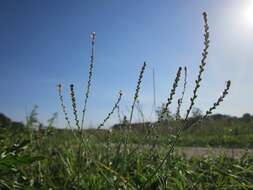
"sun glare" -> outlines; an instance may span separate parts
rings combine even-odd
[[[244,11],[244,19],[247,25],[251,25],[249,26],[253,27],[253,1],[250,1],[250,2],[246,7]]]

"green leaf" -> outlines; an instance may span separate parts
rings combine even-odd
[[[35,157],[28,155],[24,155],[20,156],[14,155],[9,155],[5,157],[0,159],[0,165],[9,166],[11,166],[21,164],[29,164],[33,162],[42,160],[45,158],[41,156],[33,156]]]

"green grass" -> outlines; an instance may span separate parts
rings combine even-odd
[[[235,118],[223,115],[221,119],[213,119],[217,115],[213,115],[208,119],[190,129],[183,131],[177,143],[177,146],[188,146],[192,147],[196,146],[203,147],[216,147],[239,148],[253,148],[253,118],[249,121],[245,121],[241,118]],[[170,143],[169,139],[174,137],[181,122],[173,120],[173,121],[162,123],[160,127],[156,131],[159,137],[155,143],[162,145]],[[133,131],[131,135],[130,142],[133,143],[139,143],[152,144],[152,139],[147,142],[142,139],[149,125],[148,123],[144,124],[138,123],[133,125]],[[112,142],[116,143],[120,142],[120,125],[115,125],[112,132],[111,136]],[[92,131],[89,132],[92,133]],[[96,135],[96,133],[93,134]]]
[[[80,189],[249,189],[253,188],[253,155],[246,155],[239,159],[230,158],[224,155],[220,155],[216,157],[197,157],[187,158],[181,155],[173,154],[150,182],[146,183],[148,179],[155,170],[164,156],[166,150],[160,149],[158,144],[154,147],[150,146],[146,148],[141,147],[138,151],[131,153],[135,146],[129,146],[126,153],[124,148],[124,144],[118,143],[114,144],[108,137],[112,138],[114,132],[110,133],[92,130],[86,133],[86,138],[82,152],[82,156],[80,172]],[[0,187],[2,189],[42,189],[77,189],[77,161],[76,152],[78,149],[78,141],[70,130],[59,130],[52,128],[37,131],[33,131],[33,145],[30,141],[30,129],[25,127],[17,133],[9,128],[5,129],[1,128]],[[196,135],[204,134],[206,131],[196,130]],[[183,134],[182,138],[190,137],[190,132]],[[100,142],[103,135],[104,143]]]

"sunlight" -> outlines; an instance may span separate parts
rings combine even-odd
[[[245,10],[243,10],[243,17],[245,18],[243,18],[245,22],[245,24],[253,28],[253,1],[250,1],[245,8]]]

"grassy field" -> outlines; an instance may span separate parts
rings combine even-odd
[[[207,149],[178,147],[170,156],[158,171],[156,171],[170,146],[168,140],[166,145],[164,134],[164,140],[156,142],[155,137],[152,133],[148,136],[136,129],[131,133],[128,144],[124,144],[124,136],[120,129],[106,130],[86,130],[83,134],[83,139],[81,152],[78,152],[80,144],[76,131],[65,129],[56,129],[51,126],[45,127],[41,127],[36,130],[31,128],[31,126],[36,126],[36,119],[34,118],[26,125],[20,125],[13,123],[9,126],[0,128],[1,132],[0,140],[1,144],[0,171],[0,189],[118,189],[253,189],[253,155],[251,151],[243,152],[238,156],[237,151],[242,151],[247,148],[244,143],[239,144],[240,150],[234,149],[234,155],[228,154],[219,154],[220,149],[208,149],[214,154],[207,154]],[[198,136],[202,137],[220,135],[220,131],[224,132],[223,136],[226,136],[226,130],[231,131],[229,126],[225,126],[223,121],[219,120],[216,123],[224,126],[219,131],[209,126],[200,130],[201,126],[197,126],[196,131],[192,130],[182,135],[180,142]],[[241,124],[237,129],[236,137],[240,143],[239,139],[249,134],[247,130],[252,130]],[[227,144],[223,141],[214,141],[213,145],[217,147],[238,147],[238,144],[232,144],[233,140]],[[196,145],[193,140],[188,140],[188,145],[192,146]],[[210,147],[209,138],[202,145]],[[245,123],[239,118],[237,118],[238,123]],[[164,133],[161,129],[159,136]],[[169,138],[174,135],[166,135]]]

